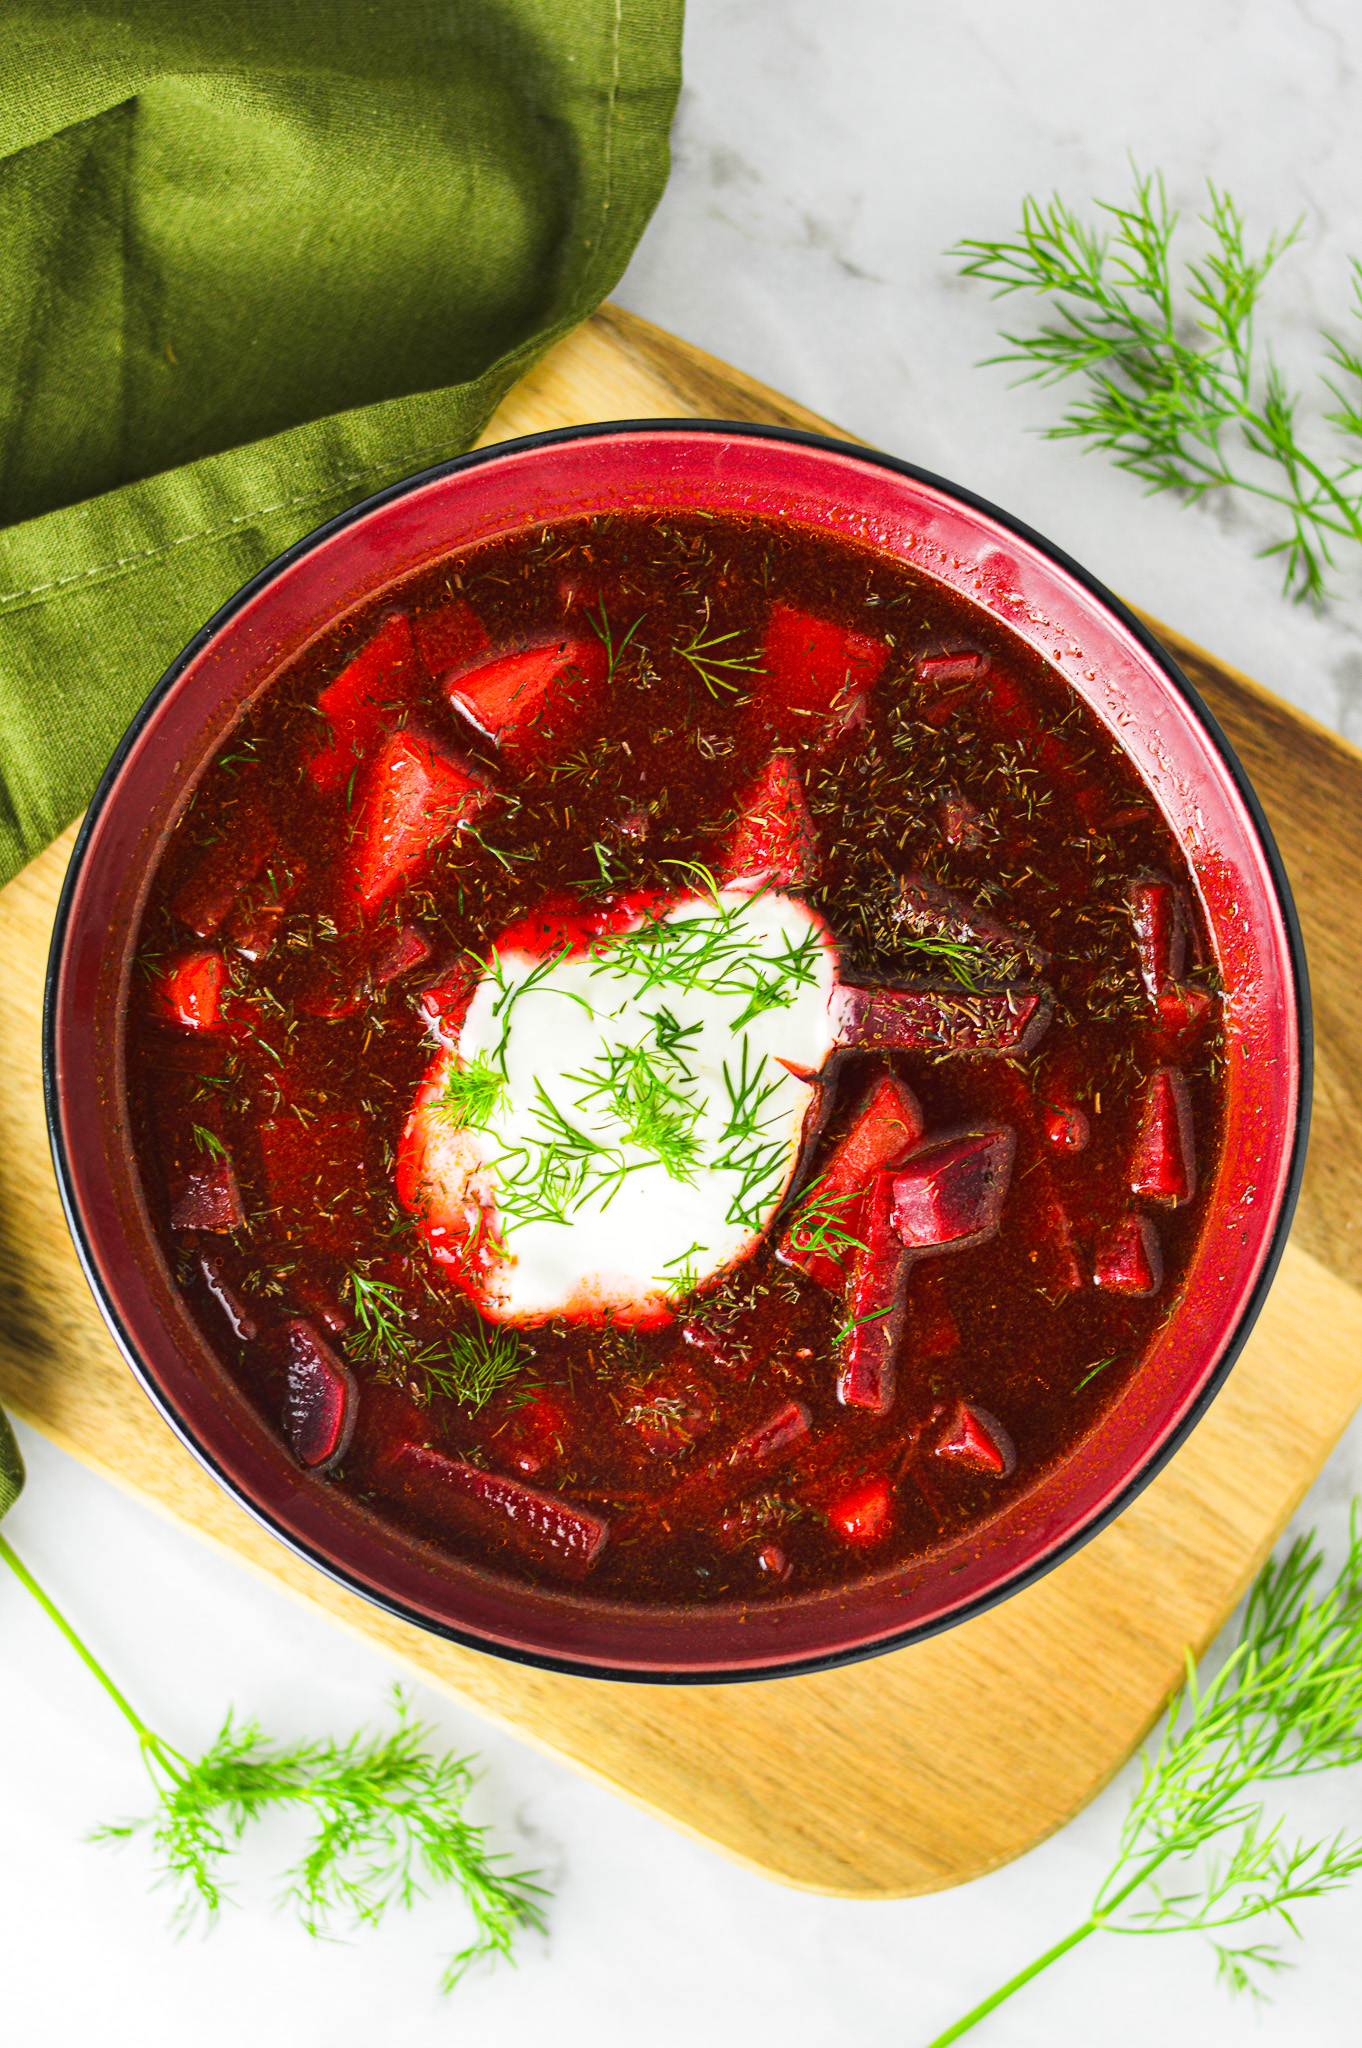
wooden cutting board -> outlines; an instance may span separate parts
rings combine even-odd
[[[1301,912],[1313,978],[1318,1058],[1310,1164],[1290,1245],[1257,1329],[1214,1408],[1167,1469],[1106,1532],[1047,1578],[990,1613],[924,1644],[831,1674],[728,1687],[667,1689],[575,1679],[529,1670],[450,1645],[381,1614],[290,1555],[217,1488],[163,1424],[114,1351],[76,1264],[50,1173],[39,1080],[39,1017],[48,935],[73,834],[66,835],[0,894],[0,1299],[0,1397],[66,1449],[477,1710],[750,1867],[796,1886],[862,1898],[911,1894],[962,1882],[1024,1852],[1087,1802],[1133,1750],[1179,1679],[1183,1645],[1204,1646],[1221,1625],[1362,1398],[1362,954],[1353,907],[1362,902],[1362,754],[1154,621],[1149,622],[1209,701],[1245,761],[1277,835]],[[503,403],[484,440],[599,419],[692,415],[824,427],[814,416],[633,316],[607,307],[565,340]]]

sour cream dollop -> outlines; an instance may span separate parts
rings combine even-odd
[[[778,1208],[796,1166],[816,1076],[835,1041],[829,1010],[836,961],[826,926],[805,904],[785,894],[724,891],[712,898],[688,897],[615,938],[571,951],[493,950],[452,1048],[441,1053],[425,1077],[403,1135],[397,1174],[399,1193],[419,1218],[432,1253],[489,1317],[509,1323],[612,1315],[624,1321],[664,1321],[687,1295],[751,1253]]]

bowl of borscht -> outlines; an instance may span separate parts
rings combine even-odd
[[[1296,1197],[1309,1093],[1308,997],[1299,936],[1277,853],[1240,767],[1193,690],[1131,614],[1055,547],[968,493],[889,457],[801,432],[695,421],[594,426],[502,444],[414,476],[336,518],[264,570],[212,619],[152,691],[95,794],[64,886],[49,975],[45,1076],[57,1177],[86,1274],[123,1354],[172,1427],[239,1502],[318,1568],[401,1617],[485,1651],[589,1676],[712,1683],[827,1667],[926,1637],[1026,1585],[1105,1525],[1174,1452],[1224,1381],[1270,1283]]]

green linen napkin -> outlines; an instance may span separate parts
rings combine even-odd
[[[0,251],[0,884],[55,836],[86,801],[122,729],[157,676],[209,614],[261,565],[319,522],[385,483],[470,446],[509,385],[616,283],[667,179],[669,126],[680,84],[681,0],[329,0],[0,0]]]
[[[11,1426],[3,1410],[0,1410],[0,1521],[4,1518],[23,1490],[26,1475],[22,1457]]]

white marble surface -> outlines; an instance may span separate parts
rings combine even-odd
[[[1317,323],[1346,319],[1348,250],[1362,251],[1357,201],[1362,103],[1362,14],[1351,0],[960,0],[940,9],[876,0],[692,0],[674,180],[618,297],[862,434],[984,494],[1047,533],[1117,588],[1323,719],[1362,739],[1362,580],[1354,568],[1321,618],[1286,607],[1254,549],[1268,534],[1236,510],[1183,511],[1073,447],[1028,436],[1055,401],[972,364],[989,350],[996,317],[982,288],[962,284],[941,251],[959,236],[1010,231],[1026,190],[1124,196],[1129,151],[1194,209],[1209,173],[1233,189],[1257,235],[1304,214],[1304,239],[1284,265],[1267,320],[1288,366],[1311,372]],[[484,1757],[479,1807],[514,1853],[542,1866],[556,1887],[550,1938],[525,1941],[520,1969],[470,1980],[446,2007],[432,1989],[451,1909],[433,1906],[351,1946],[318,1947],[269,1910],[270,1876],[289,1844],[274,1834],[243,1860],[242,1905],[209,1940],[170,1941],[140,1847],[115,1854],[82,1843],[91,1824],[145,1804],[136,1750],[81,1668],[17,1586],[0,1584],[5,1821],[0,1856],[0,2020],[6,2040],[31,2044],[286,2044],[492,2040],[501,2048],[742,2043],[744,2048],[913,2048],[1080,1917],[1122,1812],[1129,1774],[1053,1841],[994,1877],[931,1899],[866,1905],[791,1893],[750,1876],[429,1693],[418,1704],[450,1744]],[[374,1713],[393,1674],[382,1661],[25,1434],[31,1483],[6,1530],[155,1723],[186,1749],[207,1742],[228,1702],[281,1734],[345,1730]],[[977,2033],[992,2048],[1047,2042],[1333,2044],[1360,2038],[1357,1894],[1304,1908],[1305,1942],[1262,2018],[1225,1997],[1197,1940],[1090,1941]],[[1347,1498],[1362,1487],[1362,1429],[1355,1425],[1298,1518],[1340,1536]],[[1362,1828],[1362,1774],[1320,1781],[1291,1801],[1292,1826]]]

